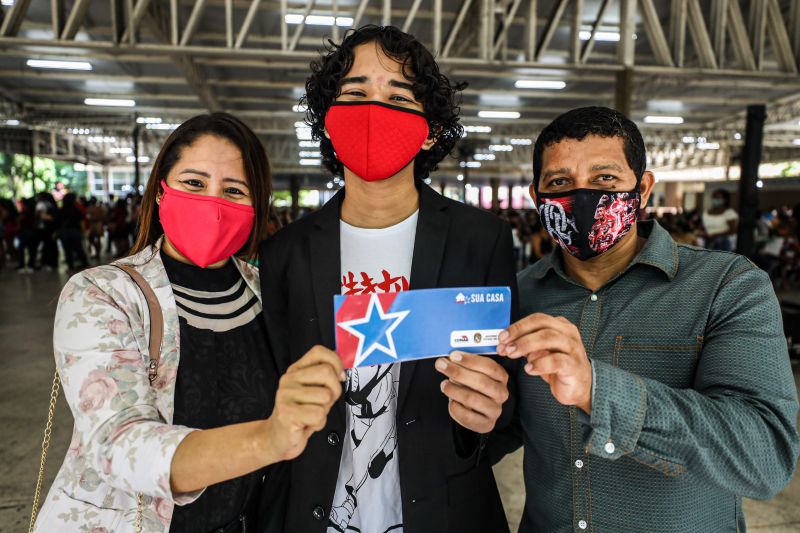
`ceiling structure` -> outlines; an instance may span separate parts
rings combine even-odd
[[[800,155],[800,0],[107,0],[0,0],[0,148],[20,146],[33,136],[35,153],[86,162],[127,164],[137,119],[141,153],[152,158],[172,126],[198,113],[225,109],[246,121],[264,140],[278,181],[293,175],[307,177],[305,183],[325,183],[329,178],[319,165],[298,105],[311,62],[330,39],[339,41],[349,28],[369,24],[395,25],[414,35],[434,52],[444,72],[452,79],[470,83],[463,96],[460,116],[469,133],[461,142],[475,150],[476,156],[467,163],[455,156],[444,161],[437,176],[454,180],[468,163],[470,179],[498,178],[515,182],[530,177],[531,146],[527,143],[558,113],[583,105],[614,105],[628,93],[631,118],[643,127],[653,167],[674,168],[705,164],[725,165],[736,158],[743,142],[745,109],[750,104],[768,104],[765,160],[796,158]],[[87,63],[90,70],[68,70],[30,66],[31,61],[65,60]],[[89,106],[85,99],[133,100],[134,106]],[[519,112],[519,118],[483,118],[479,112]]]

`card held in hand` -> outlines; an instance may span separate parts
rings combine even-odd
[[[472,353],[495,353],[499,333],[510,325],[511,296],[509,287],[474,287],[413,290],[393,293],[348,295],[335,295],[334,300],[336,350],[347,368],[382,364],[442,356],[456,350]]]

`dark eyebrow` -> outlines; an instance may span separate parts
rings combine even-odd
[[[599,165],[595,165],[591,167],[591,171],[611,170],[615,170],[619,172],[624,172],[624,169],[616,163],[608,163],[610,164]]]
[[[340,86],[348,84],[366,83],[369,79],[365,76],[358,76],[356,77],[349,77],[343,78],[340,82]]]
[[[546,179],[552,176],[560,174],[570,174],[571,172],[569,168],[563,167],[562,168],[554,169],[546,171],[542,177],[544,179]]]
[[[405,89],[411,91],[413,94],[413,85],[395,80],[389,80],[389,85],[394,87],[399,88]]]
[[[185,169],[180,172],[179,174],[194,174],[202,176],[208,178],[210,178],[210,174],[206,172],[194,169],[188,168],[190,169]]]

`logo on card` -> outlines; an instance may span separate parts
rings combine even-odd
[[[502,330],[497,329],[495,330],[485,330],[455,331],[451,332],[451,347],[493,347],[497,345],[499,341],[499,334]]]
[[[466,297],[463,293],[459,293],[456,297],[456,300],[455,300],[457,304],[467,304]]]

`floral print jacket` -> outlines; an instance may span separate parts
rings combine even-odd
[[[170,472],[172,459],[178,445],[193,429],[173,424],[174,392],[180,353],[179,324],[173,292],[159,253],[160,241],[154,247],[119,261],[132,265],[150,285],[157,296],[164,316],[164,333],[157,379],[151,386],[147,374],[149,331],[147,304],[138,286],[120,269],[107,265],[83,271],[69,279],[60,296],[54,324],[54,354],[65,397],[74,417],[73,437],[68,452],[43,505],[36,523],[36,532],[134,533],[137,513],[137,493],[143,493],[142,533],[168,533],[174,504],[183,505],[193,501],[202,493],[172,494],[170,487]],[[244,262],[234,259],[245,281],[260,299],[258,269]]]

